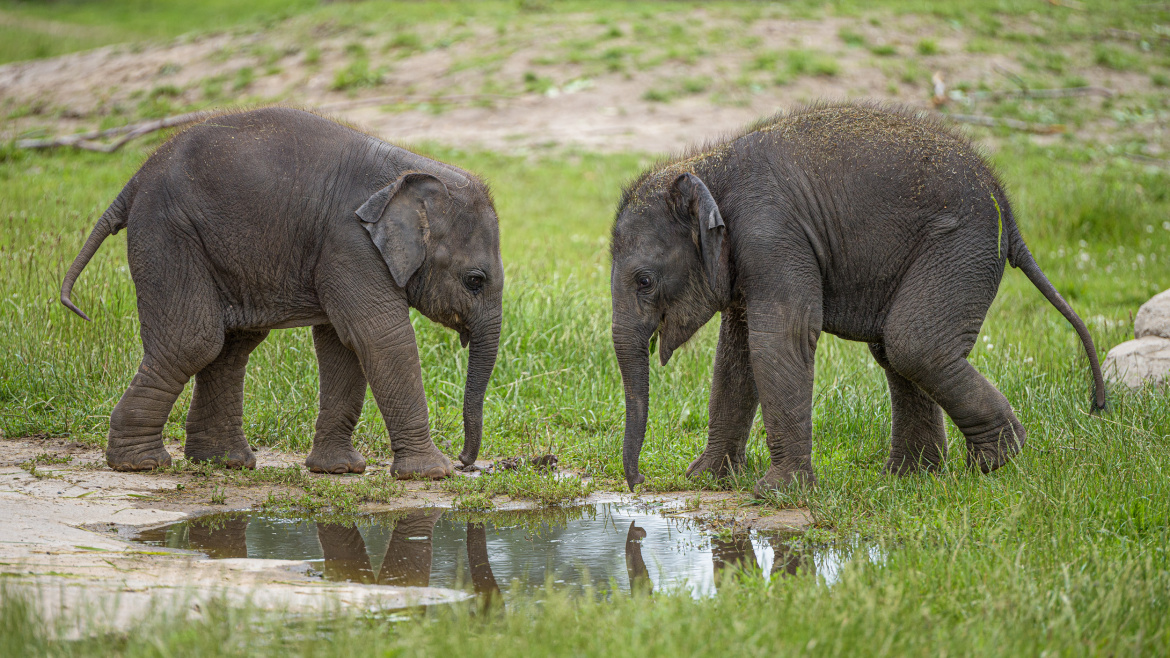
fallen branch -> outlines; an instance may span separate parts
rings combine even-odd
[[[206,118],[209,113],[200,111],[102,130],[98,130],[46,139],[25,139],[16,141],[16,147],[27,149],[40,149],[62,147],[72,147],[85,150],[107,153],[115,152],[127,143],[139,137],[168,128],[189,124]],[[117,136],[121,138],[109,143],[96,141]]]
[[[1066,132],[1066,127],[1062,124],[1035,124],[1008,118],[999,118],[980,115],[952,114],[943,114],[949,120],[957,122],[988,127],[1005,127],[1016,130],[1038,134],[1056,134]]]
[[[1135,153],[1125,153],[1125,157],[1134,161],[1155,166],[1164,167],[1170,167],[1170,160],[1162,159]]]
[[[1116,92],[1108,88],[1091,86],[1076,87],[1045,89],[1024,89],[1016,91],[982,91],[969,93],[970,97],[976,99],[990,99],[994,100],[1008,98],[1061,98],[1091,96],[1112,97]]]
[[[1109,39],[1120,41],[1127,41],[1140,42],[1145,41],[1148,43],[1156,42],[1163,43],[1170,43],[1170,36],[1160,34],[1152,36],[1147,36],[1135,31],[1117,29],[1115,28],[1107,28],[1093,36],[1098,40]]]

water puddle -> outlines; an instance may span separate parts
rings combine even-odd
[[[479,514],[439,509],[421,509],[363,516],[357,523],[341,524],[285,518],[257,512],[239,512],[211,515],[146,531],[137,540],[147,544],[200,551],[212,558],[268,558],[310,561],[326,580],[405,586],[433,586],[468,590],[505,601],[517,594],[539,597],[549,582],[557,590],[580,594],[588,585],[598,591],[617,589],[652,592],[684,588],[697,597],[713,595],[735,566],[760,579],[809,569],[832,585],[843,565],[856,551],[801,548],[794,535],[713,533],[691,518],[619,504],[598,504],[564,509],[507,511]],[[873,550],[856,549],[862,559],[874,559]]]

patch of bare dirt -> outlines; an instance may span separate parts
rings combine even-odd
[[[100,120],[189,107],[278,102],[316,109],[361,125],[387,140],[412,143],[424,141],[513,152],[554,145],[602,151],[670,152],[735,131],[762,116],[820,99],[870,98],[928,108],[935,73],[949,86],[1013,88],[1031,55],[1014,52],[966,52],[974,35],[927,16],[887,16],[877,23],[834,17],[816,20],[761,19],[746,23],[695,9],[682,19],[708,26],[701,44],[687,52],[637,38],[636,25],[615,24],[621,36],[606,42],[605,29],[587,16],[558,17],[556,21],[534,22],[505,34],[486,26],[459,27],[447,24],[423,26],[415,36],[424,47],[402,50],[383,34],[365,35],[323,26],[278,27],[250,35],[213,35],[136,49],[109,47],[52,59],[0,66],[0,97],[10,113],[25,114],[8,122],[10,134],[40,128],[59,133],[92,127]],[[1109,70],[1089,63],[1088,44],[1061,46],[1062,53],[1086,84],[1108,87],[1124,94],[1148,88],[1147,75]],[[804,71],[786,60],[790,51],[815,54],[823,65]],[[842,34],[853,34],[867,47],[845,44]],[[1090,126],[1096,136],[1106,136],[1111,124]],[[920,54],[922,41],[934,43],[935,54]],[[1100,99],[1077,99],[1091,110],[1100,106]],[[886,57],[875,53],[883,47],[894,52]]]

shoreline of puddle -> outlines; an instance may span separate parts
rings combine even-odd
[[[858,544],[847,548],[807,546],[800,531],[716,530],[679,507],[658,507],[617,502],[606,502],[567,507],[472,512],[433,507],[363,514],[342,523],[249,510],[207,514],[140,531],[132,541],[150,546],[197,551],[212,559],[237,558],[298,560],[310,563],[313,575],[327,581],[414,587],[440,587],[474,593],[487,602],[507,602],[518,597],[541,599],[550,589],[575,596],[615,589],[636,594],[685,590],[694,598],[713,596],[731,577],[765,579],[811,572],[831,587],[845,564],[856,556],[875,562],[885,561],[881,551]]]

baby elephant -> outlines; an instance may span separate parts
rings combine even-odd
[[[387,427],[394,456],[392,470],[397,476],[447,477],[452,463],[432,444],[417,347],[408,308],[458,332],[470,350],[464,402],[464,463],[474,463],[481,441],[483,397],[495,363],[500,332],[504,280],[496,212],[485,184],[465,171],[417,155],[310,113],[286,108],[272,108],[210,118],[172,138],[148,159],[101,217],[64,279],[60,298],[67,307],[88,319],[69,299],[74,282],[106,237],[127,227],[128,261],[136,288],[144,355],[136,376],[111,414],[107,461],[115,470],[134,471],[166,466],[172,461],[160,437],[173,403],[191,376],[196,382],[186,424],[185,455],[190,459],[253,469],[256,461],[242,430],[243,384],[248,355],[274,329],[312,325],[320,376],[320,410],[308,466],[313,472],[362,473],[366,464],[351,442],[369,382]]]
[[[1086,327],[1041,272],[1022,240],[1001,183],[968,142],[950,128],[907,112],[862,105],[821,105],[764,121],[741,136],[648,171],[626,188],[619,205],[612,237],[612,335],[624,385],[626,412],[623,463],[629,486],[643,482],[637,466],[648,414],[648,345],[656,334],[662,364],[718,311],[722,317],[709,406],[708,444],[687,473],[723,475],[745,463],[745,447],[757,406],[761,404],[772,466],[756,486],[757,495],[797,479],[816,483],[810,456],[814,352],[821,331],[866,343],[888,378],[893,414],[891,452],[885,471],[901,474],[938,469],[947,452],[943,410],[966,436],[968,463],[990,473],[1020,450],[1026,434],[1006,399],[966,361],[1008,262],[1019,268],[1076,329],[1087,352],[1095,383],[1094,408],[1104,408],[1105,392],[1095,351]]]

